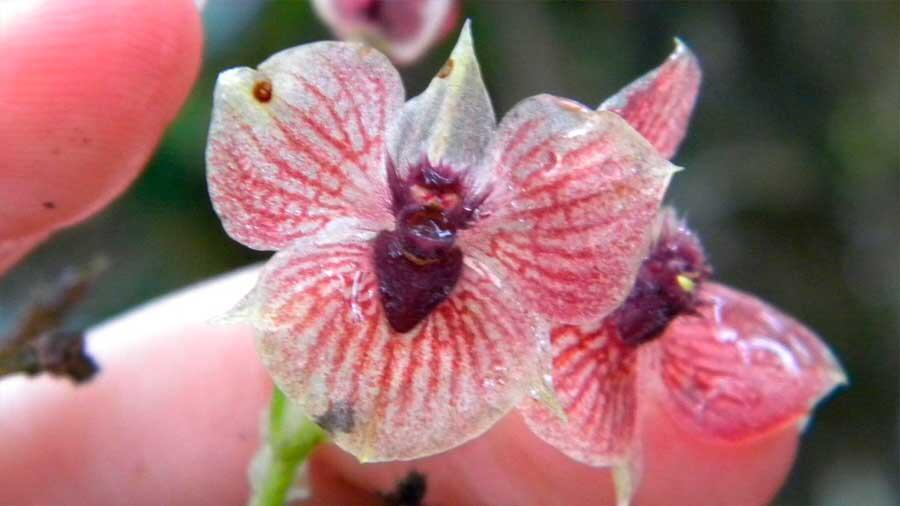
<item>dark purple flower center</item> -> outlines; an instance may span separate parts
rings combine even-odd
[[[697,236],[682,225],[672,222],[667,224],[641,266],[634,285],[626,300],[610,317],[620,339],[629,345],[636,346],[659,337],[673,319],[680,315],[694,313],[699,302],[697,296],[700,284],[712,274]]]
[[[456,172],[424,164],[411,171],[405,179],[401,179],[391,166],[388,171],[393,200],[393,208],[396,221],[394,231],[380,231],[374,242],[374,258],[382,304],[389,323],[396,332],[406,332],[412,329],[449,296],[459,279],[462,269],[463,253],[455,244],[457,231],[466,226],[474,206],[466,203]]]

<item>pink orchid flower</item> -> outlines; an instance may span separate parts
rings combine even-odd
[[[345,40],[356,40],[368,43],[383,51],[397,64],[408,64],[418,59],[431,47],[438,43],[452,31],[457,22],[459,7],[457,0],[314,0],[313,5],[317,13],[339,38]]]
[[[792,423],[805,423],[814,404],[846,379],[842,369],[825,344],[799,322],[754,297],[706,280],[711,272],[698,239],[669,209],[660,212],[649,253],[624,304],[597,324],[556,326],[551,332],[554,389],[566,418],[533,401],[521,410],[531,431],[575,460],[595,466],[612,466],[619,503],[628,505],[640,479],[642,421],[650,406],[667,411],[675,424],[711,440],[735,443],[762,437]],[[673,155],[684,136],[701,78],[696,58],[679,41],[675,51],[663,65],[633,83],[601,106],[619,113],[668,157]]]
[[[365,461],[405,459],[438,453],[479,435],[528,395],[549,398],[549,340],[546,321],[584,323],[615,309],[627,295],[646,249],[646,239],[674,168],[619,116],[545,94],[526,99],[514,107],[498,126],[475,58],[468,23],[449,59],[423,94],[403,104],[401,77],[380,52],[355,43],[321,42],[282,51],[254,69],[240,68],[224,71],[218,80],[207,154],[209,193],[226,230],[235,239],[252,248],[278,251],[262,272],[259,283],[237,311],[259,329],[258,350],[276,385],[332,433],[335,443]]]

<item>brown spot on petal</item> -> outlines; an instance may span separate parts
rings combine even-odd
[[[443,66],[438,72],[437,77],[443,79],[448,77],[452,72],[454,68],[454,60],[450,57]]]
[[[253,91],[253,95],[256,100],[262,103],[266,103],[271,100],[273,91],[271,82],[267,81],[258,81],[254,86]]]

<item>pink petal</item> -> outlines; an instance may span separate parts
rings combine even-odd
[[[244,67],[222,72],[217,82],[207,155],[207,174],[211,198],[227,232],[237,240],[255,249],[280,249],[298,239],[318,233],[335,220],[348,220],[363,228],[381,229],[391,222],[389,196],[385,180],[384,139],[386,128],[403,103],[404,94],[399,75],[383,55],[359,44],[321,42],[285,50],[269,58],[256,70]]]
[[[648,234],[675,166],[659,156],[650,144],[615,113],[592,111],[574,102],[543,94],[521,102],[504,118],[488,151],[486,163],[470,175],[476,192],[488,195],[476,214],[481,221],[461,233],[461,246],[466,254],[475,253],[485,261],[501,263],[519,285],[518,293],[534,311],[562,323],[582,323],[600,320],[623,301],[630,290],[647,246]]]
[[[483,81],[473,45],[470,23],[466,21],[452,54],[425,91],[405,104],[398,119],[391,127],[388,137],[388,147],[393,166],[401,180],[405,180],[411,171],[425,163],[430,167],[453,173],[443,174],[447,178],[471,168],[480,162],[496,127],[496,121],[490,99]]]
[[[455,24],[458,14],[457,0],[314,0],[313,5],[319,15],[339,38],[349,40],[360,40],[371,44],[385,51],[391,59],[399,63],[410,63],[422,56],[425,51],[442,39]]]
[[[702,74],[698,61],[689,48],[676,38],[676,47],[674,51],[662,65],[636,80],[608,99],[600,106],[600,110],[609,110],[620,114],[639,132],[652,143],[660,153],[667,158],[673,157],[685,135],[698,93]]]
[[[604,324],[594,330],[572,326],[556,327],[551,334],[553,353],[553,383],[560,404],[566,416],[566,421],[535,401],[530,401],[521,410],[528,425],[534,433],[573,459],[591,465],[621,465],[632,458],[637,415],[636,389],[638,356],[634,347],[624,345],[615,335],[612,326]]]
[[[523,395],[539,382],[540,333],[508,294],[510,290],[495,276],[465,266],[454,290],[420,325],[403,334],[392,331],[385,317],[374,270],[371,241],[360,242],[354,239],[303,241],[275,255],[265,269],[255,292],[249,297],[251,319],[261,330],[257,346],[264,363],[279,387],[317,421],[331,431],[335,442],[364,462],[415,458],[445,451],[480,434],[521,401]]]
[[[754,297],[718,284],[705,283],[700,291],[700,317],[683,316],[674,321],[658,341],[659,349],[658,376],[662,379],[661,402],[687,427],[707,435],[733,441],[761,435],[794,422],[805,420],[813,406],[836,386],[845,382],[844,372],[827,347],[808,329],[792,318]]]

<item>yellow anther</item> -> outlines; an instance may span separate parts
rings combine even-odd
[[[682,290],[689,293],[693,293],[696,287],[695,283],[692,279],[685,275],[680,274],[676,276],[676,280]]]

